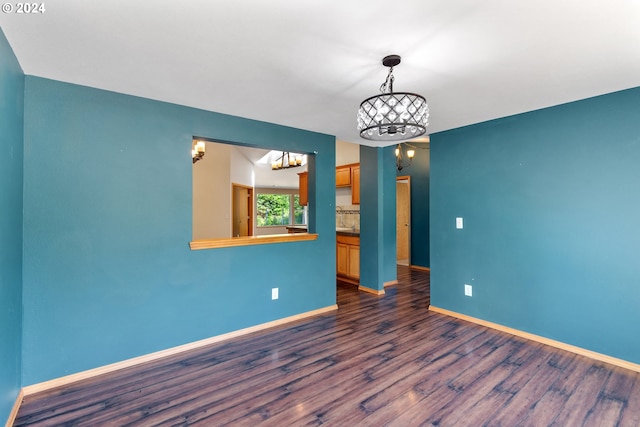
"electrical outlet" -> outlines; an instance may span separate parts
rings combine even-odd
[[[461,217],[457,217],[456,220],[456,229],[463,229],[463,218]]]
[[[277,300],[279,297],[279,289],[277,288],[272,288],[271,294],[272,300]]]
[[[465,284],[464,287],[464,292],[465,296],[473,297],[472,296],[472,285],[468,284]]]

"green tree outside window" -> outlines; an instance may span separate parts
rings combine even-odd
[[[305,211],[305,207],[300,205],[299,194],[280,194],[258,193],[256,197],[256,223],[257,227],[273,226],[300,225],[306,224]]]

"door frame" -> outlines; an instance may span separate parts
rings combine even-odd
[[[247,199],[248,207],[247,206],[248,214],[248,236],[254,236],[254,226],[255,222],[254,213],[254,188],[250,186],[245,185],[232,182],[231,185],[231,232],[233,237],[234,216],[235,208],[235,192],[236,188],[245,189],[248,191],[248,195]]]
[[[407,251],[408,257],[407,256],[408,266],[411,266],[411,231],[412,227],[411,208],[411,176],[406,175],[402,176],[396,176],[396,186],[400,182],[406,181],[408,188],[408,212],[407,210],[408,220],[407,222],[408,224]],[[397,218],[398,207],[396,204],[396,220]],[[398,240],[398,234],[396,231],[396,240]],[[398,260],[396,252],[396,261]]]

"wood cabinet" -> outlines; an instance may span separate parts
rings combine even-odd
[[[337,278],[343,281],[354,284],[359,284],[360,270],[360,239],[356,236],[349,236],[338,234],[336,238],[336,262]]]
[[[346,187],[350,187],[352,191],[352,204],[360,204],[360,163],[354,163],[336,167],[336,188]]]
[[[356,205],[360,203],[360,168],[359,164],[356,166],[352,166],[351,169],[352,196],[352,204]]]
[[[336,253],[337,269],[337,276],[349,276],[349,245],[344,243],[337,243]]]
[[[359,281],[360,273],[360,248],[359,244],[357,245],[349,245],[348,260],[349,258],[348,276],[353,278],[357,278]]]
[[[298,173],[299,179],[299,204],[302,206],[308,206],[308,172],[302,172]]]
[[[347,187],[351,186],[351,169],[350,165],[346,165],[342,166],[338,166],[336,169],[336,187]]]

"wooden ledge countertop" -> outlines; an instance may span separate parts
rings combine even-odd
[[[210,239],[194,240],[189,243],[191,250],[195,250],[219,248],[254,245],[280,243],[317,240],[319,234],[313,233],[294,233],[290,234],[283,234],[241,237],[225,238]]]

